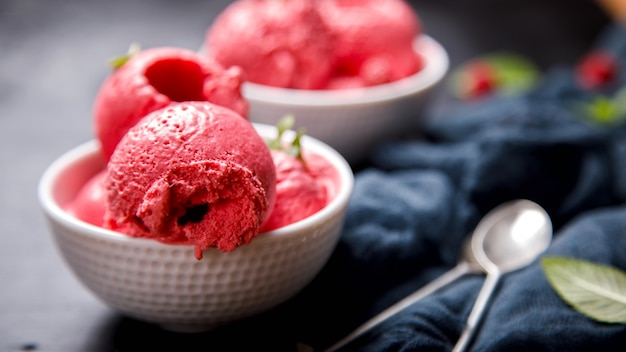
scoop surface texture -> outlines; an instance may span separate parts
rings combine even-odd
[[[271,155],[264,141],[249,122],[231,110],[207,102],[184,102],[150,113],[130,130],[117,147],[108,164],[105,186],[107,190],[105,227],[133,236],[152,238],[165,243],[195,245],[196,257],[201,257],[204,249],[215,247],[226,252],[248,243],[259,233],[259,229],[273,206],[275,197],[275,170]]]
[[[335,196],[340,186],[338,172],[325,158],[320,155],[303,151],[305,163],[303,164],[301,160],[282,151],[273,150],[272,154],[276,168],[277,177],[276,186],[276,204],[267,221],[262,227],[262,232],[273,230],[288,225],[305,218],[317,212],[326,206]]]
[[[214,57],[218,62],[226,67],[235,65],[241,67],[246,75],[246,79],[252,82],[270,86],[300,89],[320,89],[327,83],[332,66],[333,39],[318,12],[314,0],[302,0],[278,1],[272,0],[240,0],[234,2],[221,13],[207,31],[205,42],[208,55]]]
[[[334,80],[330,82],[331,88],[336,88],[346,85],[358,85],[356,77],[361,81],[360,85],[371,86],[394,81],[411,75],[420,70],[423,64],[421,58],[414,52],[413,41],[421,32],[421,23],[414,11],[404,0],[327,0],[319,2],[320,13],[335,39],[335,70],[333,74]],[[353,77],[351,84],[342,79],[342,76]]]

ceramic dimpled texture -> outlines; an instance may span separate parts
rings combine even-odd
[[[65,259],[81,282],[107,304],[123,313],[141,320],[151,321],[173,330],[202,330],[268,310],[296,294],[316,275],[327,260],[338,239],[342,221],[337,215],[320,224],[314,231],[293,234],[288,237],[259,239],[230,253],[224,253],[211,249],[204,252],[204,259],[199,261],[194,258],[192,246],[163,245],[146,240],[92,236],[77,232],[59,223],[52,223],[54,234],[58,245]]]

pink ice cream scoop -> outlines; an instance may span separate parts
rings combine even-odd
[[[95,175],[84,184],[76,196],[65,208],[66,211],[77,218],[93,225],[101,227],[104,221],[105,207],[105,191],[103,183],[106,176],[106,171],[104,170]]]
[[[411,75],[420,70],[423,64],[421,59],[415,52],[413,45],[414,40],[421,32],[421,23],[412,8],[403,0],[325,0],[319,2],[320,13],[335,38],[335,53],[336,61],[335,65],[334,78],[329,84],[329,88],[355,87],[360,85],[370,86],[394,81]]]
[[[315,0],[291,0],[287,1],[265,0],[240,0],[234,2],[219,15],[206,33],[205,48],[207,55],[215,58],[218,62],[227,67],[235,65],[241,67],[249,81],[260,84],[277,87],[303,89],[319,89],[326,85],[332,68],[333,39],[318,12]]]
[[[118,142],[131,127],[147,114],[175,102],[188,101],[207,101],[230,108],[245,117],[248,109],[248,104],[243,98],[240,90],[243,79],[241,70],[237,68],[226,69],[213,60],[190,50],[172,47],[159,47],[144,50],[134,55],[125,63],[110,74],[103,83],[96,97],[94,107],[94,124],[95,134],[101,143],[105,160],[109,158]]]
[[[282,151],[273,150],[272,154],[277,173],[276,196],[276,204],[267,221],[262,227],[263,232],[276,229],[306,218],[324,208],[336,195],[339,176],[336,169],[324,158],[316,154],[304,152],[303,161]]]
[[[108,164],[104,185],[107,191],[106,202],[105,227],[136,237],[152,238],[165,243],[178,244],[193,244],[197,258],[202,258],[202,250],[214,247],[226,252],[248,243],[256,236],[274,205],[276,174],[269,148],[250,123],[232,110],[206,102],[183,102],[152,112],[131,128],[118,145]]]

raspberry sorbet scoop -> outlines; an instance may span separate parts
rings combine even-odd
[[[337,186],[340,182],[338,172],[330,162],[322,156],[304,151],[302,160],[283,151],[273,150],[272,155],[275,163],[277,179],[276,184],[276,204],[268,219],[261,228],[262,232],[269,231],[297,222],[317,212],[326,206],[338,194]]]
[[[404,0],[326,0],[319,2],[320,12],[336,41],[335,45],[336,63],[335,72],[336,80],[349,77],[362,82],[353,85],[371,86],[395,81],[413,74],[419,71],[423,65],[421,58],[416,53],[413,46],[414,39],[422,33],[421,21],[410,5]],[[337,88],[336,83],[330,82],[330,88]]]
[[[153,111],[163,108],[172,103],[187,101],[206,101],[229,108],[246,118],[248,110],[248,104],[241,95],[242,73],[240,69],[234,67],[226,69],[214,60],[187,49],[172,47],[155,47],[138,52],[106,78],[99,90],[94,103],[94,123],[95,135],[101,142],[105,160],[109,159],[117,144],[128,130],[144,116]]]
[[[327,84],[332,67],[333,39],[316,8],[316,0],[291,0],[287,1],[265,0],[238,0],[229,5],[217,18],[206,34],[205,43],[207,54],[223,65],[241,67],[249,81],[270,86],[300,89],[321,89]]]
[[[104,217],[105,209],[104,205],[105,193],[103,185],[104,179],[106,176],[106,169],[93,176],[83,187],[82,187],[77,195],[65,208],[66,211],[77,218],[81,220],[96,226],[102,226]]]
[[[276,174],[270,151],[252,125],[232,110],[206,102],[182,102],[150,113],[131,128],[118,145],[108,164],[105,181],[106,199],[105,227],[136,237],[145,237],[172,244],[194,244],[197,259],[202,257],[202,250],[214,247],[226,252],[248,243],[259,233],[259,229],[274,205]]]

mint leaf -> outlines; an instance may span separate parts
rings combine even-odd
[[[277,127],[279,138],[286,131],[292,128],[295,123],[295,119],[293,115],[289,114],[287,115],[286,115],[278,122]]]
[[[114,69],[118,69],[124,65],[130,58],[142,50],[139,44],[135,42],[132,42],[126,54],[119,56],[110,59],[108,63],[110,67]]]
[[[539,69],[529,60],[522,56],[506,52],[492,54],[485,57],[485,60],[489,62],[496,69],[498,84],[498,89],[501,94],[510,95],[517,95],[528,91],[536,85],[541,76]]]
[[[295,119],[293,115],[289,114],[281,118],[276,126],[277,132],[277,136],[274,138],[266,139],[266,143],[271,150],[277,150],[282,151],[298,159],[306,166],[302,154],[301,141],[301,137],[305,134],[305,130],[301,128],[298,130],[291,143],[286,144],[282,141],[284,132],[293,128],[295,123]]]
[[[612,267],[583,260],[563,257],[544,257],[541,261],[545,274],[551,286],[561,298],[579,312],[599,322],[626,324],[626,272]]]
[[[289,114],[284,116],[280,119],[276,125],[277,135],[273,138],[266,139],[266,143],[270,149],[275,150],[283,150],[284,148],[282,140],[283,134],[288,130],[292,128],[295,122],[294,116]]]
[[[305,134],[305,130],[301,128],[296,133],[296,135],[291,143],[291,145],[284,151],[288,154],[298,159],[304,164],[304,160],[302,154],[301,137]]]
[[[592,102],[586,105],[585,106],[586,111],[591,120],[597,123],[603,124],[607,124],[612,122],[616,120],[619,116],[619,112],[617,106],[611,99],[601,96],[595,98]]]
[[[621,123],[626,120],[626,88],[622,88],[612,96],[608,96],[600,95],[596,96],[588,102],[584,102],[580,104],[583,116],[590,121],[600,125],[612,125]]]

